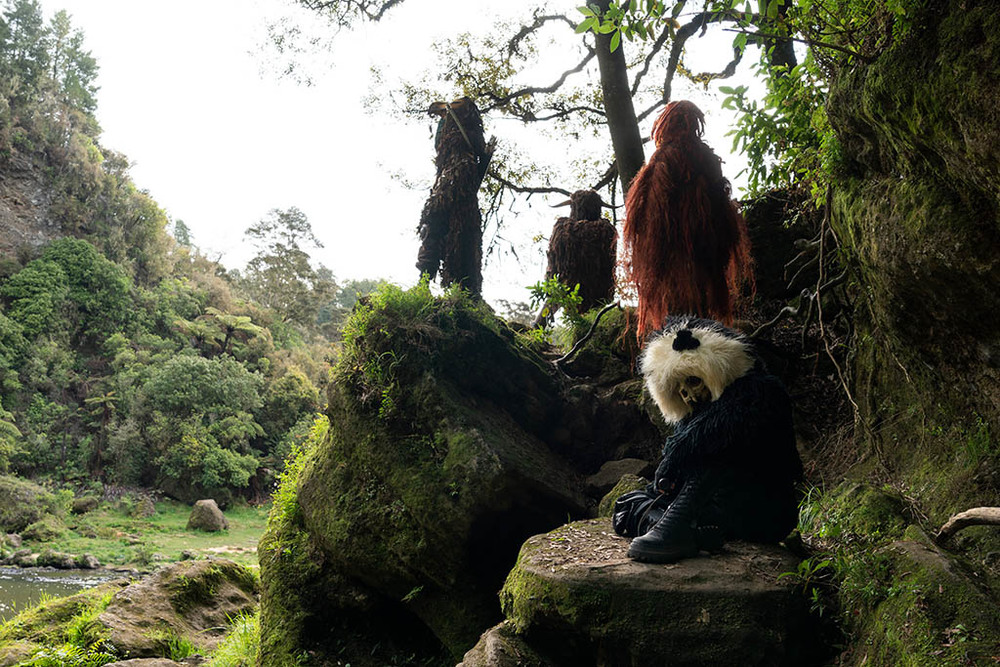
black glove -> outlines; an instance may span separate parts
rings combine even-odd
[[[653,483],[654,489],[672,496],[676,493],[677,474],[673,467],[673,462],[670,453],[665,453],[658,466],[654,478]]]

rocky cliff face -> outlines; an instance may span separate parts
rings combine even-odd
[[[954,481],[952,490],[940,488],[941,501],[928,500],[941,521],[954,503],[997,504],[995,441],[1000,425],[1000,217],[1000,21],[991,2],[950,2],[929,4],[915,18],[906,36],[868,64],[856,64],[838,73],[831,90],[828,111],[843,148],[841,176],[834,190],[832,218],[857,286],[856,394],[873,440],[885,456],[884,463],[903,472],[910,483]]]
[[[62,235],[60,225],[51,216],[52,192],[38,168],[30,160],[16,151],[6,162],[0,172],[0,258],[15,257],[19,250],[36,248]]]
[[[1000,280],[1000,19],[992,2],[956,1],[922,3],[903,36],[865,62],[854,62],[835,74],[827,109],[842,148],[840,172],[834,185],[831,218],[853,281],[855,334],[849,369],[859,413],[860,464],[850,474],[886,481],[901,495],[907,523],[939,527],[950,514],[975,506],[1000,504]],[[958,664],[975,661],[997,644],[996,601],[988,592],[1000,579],[994,555],[1000,546],[1000,533],[994,530],[973,530],[948,545],[948,555],[932,546],[914,524],[898,542],[870,549],[879,565],[877,579],[867,574],[842,586],[847,622],[855,637],[844,664]],[[957,631],[975,634],[977,645],[963,646],[949,638]],[[838,510],[854,521],[865,512],[854,502]],[[887,537],[868,527],[858,533],[872,544]],[[928,573],[921,563],[933,552],[936,564]],[[951,561],[957,552],[972,562],[960,566]]]

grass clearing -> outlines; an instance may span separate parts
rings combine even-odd
[[[265,528],[270,505],[252,506],[247,505],[233,506],[224,512],[229,523],[229,529],[215,533],[187,530],[186,526],[192,507],[172,500],[163,500],[155,503],[155,513],[148,517],[131,516],[130,504],[121,502],[103,503],[96,509],[83,515],[72,515],[66,518],[67,531],[61,536],[46,542],[29,542],[25,545],[38,552],[48,549],[76,555],[93,554],[104,566],[144,568],[152,563],[182,560],[185,550],[197,558],[216,556],[228,558],[244,565],[257,565],[256,546]]]

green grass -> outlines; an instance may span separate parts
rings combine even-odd
[[[186,530],[191,507],[175,501],[165,500],[155,504],[156,514],[146,518],[131,517],[120,503],[105,503],[95,510],[84,515],[67,517],[67,530],[64,535],[48,542],[33,542],[25,545],[39,552],[47,548],[76,555],[92,554],[105,566],[142,568],[155,561],[167,562],[181,560],[183,551],[190,551],[197,557],[220,556],[247,565],[256,565],[256,545],[265,528],[269,506],[235,506],[224,512],[229,523],[229,530],[216,533]]]
[[[257,659],[260,635],[260,622],[259,611],[251,614],[244,614],[232,620],[232,630],[225,640],[221,643],[211,658],[207,667],[250,667],[257,664]]]

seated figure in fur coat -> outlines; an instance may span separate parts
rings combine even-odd
[[[774,543],[783,539],[797,524],[802,466],[795,444],[790,399],[781,381],[768,373],[746,338],[714,321],[688,317],[670,317],[663,329],[649,340],[639,361],[645,384],[667,422],[674,425],[652,483],[644,490],[625,495],[617,501],[614,522],[617,533],[634,538],[627,555],[642,562],[672,562],[697,555],[700,550],[717,551],[727,538]]]

